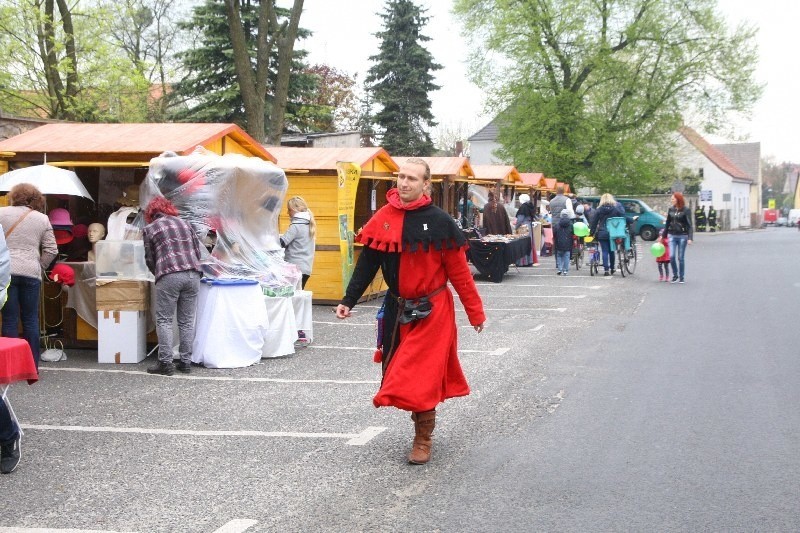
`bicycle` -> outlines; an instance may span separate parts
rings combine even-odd
[[[628,274],[634,274],[638,261],[638,253],[636,247],[632,242],[631,235],[627,219],[624,217],[611,217],[606,220],[606,227],[609,233],[609,238],[617,256],[618,268],[622,277],[624,277]]]
[[[583,265],[584,259],[584,245],[581,238],[577,235],[573,235],[573,242],[572,255],[571,259],[576,271],[580,270],[581,266]]]
[[[601,259],[599,244],[593,237],[587,236],[584,240],[586,253],[588,258],[588,266],[591,277],[592,276],[598,275]]]

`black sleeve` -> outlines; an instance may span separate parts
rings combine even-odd
[[[668,210],[665,222],[664,236],[666,237],[670,232],[670,227],[672,219],[672,214],[671,210]]]
[[[688,239],[693,241],[693,229],[691,212],[688,208],[684,208],[685,217],[686,219]]]
[[[380,267],[380,252],[365,246],[362,249],[344,296],[340,303],[352,309],[358,301],[372,281]]]

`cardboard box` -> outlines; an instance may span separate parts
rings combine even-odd
[[[106,283],[98,282],[96,289],[96,305],[97,311],[145,311],[149,309],[150,301],[150,282],[142,281],[120,281],[111,281]]]
[[[98,363],[139,363],[146,357],[146,311],[141,310],[135,311],[111,310],[107,311],[98,311]]]

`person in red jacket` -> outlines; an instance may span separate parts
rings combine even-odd
[[[396,187],[387,192],[388,204],[375,213],[354,239],[364,245],[343,299],[336,309],[337,318],[343,319],[347,317],[380,268],[389,289],[385,298],[381,348],[376,353],[376,362],[382,362],[383,381],[373,400],[375,407],[391,406],[411,412],[415,427],[415,436],[408,460],[410,464],[425,464],[430,460],[437,405],[447,399],[467,395],[470,391],[457,355],[457,331],[453,296],[447,285],[448,280],[455,289],[475,330],[481,333],[486,318],[481,300],[466,261],[465,249],[468,241],[448,213],[431,204],[431,199],[422,193],[431,180],[430,169],[424,160],[412,157],[400,167]]]

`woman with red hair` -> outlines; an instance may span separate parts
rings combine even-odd
[[[173,317],[177,316],[180,359],[177,364],[177,370],[189,374],[195,330],[195,307],[201,275],[200,258],[201,260],[200,243],[191,225],[179,217],[176,207],[166,198],[158,196],[149,201],[144,213],[146,225],[143,231],[145,258],[148,267],[155,277],[155,314],[156,330],[159,342],[158,362],[146,370],[149,374],[173,375],[176,366],[173,362]]]
[[[674,192],[671,198],[672,207],[668,211],[667,217],[665,223],[666,230],[669,238],[669,248],[671,252],[670,262],[672,267],[673,272],[672,283],[684,283],[685,263],[684,257],[687,244],[692,244],[693,230],[691,222],[692,217],[691,212],[685,204],[684,196],[679,192]]]

